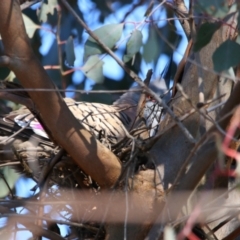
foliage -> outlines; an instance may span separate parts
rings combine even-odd
[[[94,83],[101,83],[100,87],[105,90],[118,89],[128,89],[132,83],[126,73],[122,74],[120,69],[116,66],[116,73],[112,72],[110,77],[108,69],[114,64],[112,60],[109,60],[103,50],[90,36],[86,38],[86,34],[71,14],[66,11],[63,6],[61,13],[57,11],[55,2],[44,1],[39,10],[27,9],[24,11],[24,15],[27,20],[26,27],[29,37],[32,37],[34,30],[37,30],[33,39],[34,43],[39,42],[38,38],[40,38],[39,33],[46,38],[50,39],[50,35],[56,36],[47,54],[36,53],[41,57],[45,69],[52,68],[58,63],[58,58],[62,58],[61,70],[67,73],[62,72],[62,78],[57,70],[48,70],[49,74],[59,87],[79,89],[91,83],[94,89],[99,89],[99,85]],[[134,72],[142,74],[140,67],[145,63],[138,53],[143,51],[143,58],[148,64],[153,62],[152,66],[157,75],[154,77],[159,77],[163,68],[158,70],[159,58],[164,54],[170,58],[177,47],[181,39],[180,35],[176,32],[175,22],[168,23],[166,20],[165,23],[154,21],[154,28],[149,24],[142,21],[144,13],[140,7],[127,5],[128,2],[117,2],[113,4],[110,12],[109,6],[96,4],[94,9],[90,10],[93,3],[86,4],[85,9],[77,6],[77,1],[72,1],[71,5],[79,16],[85,16],[86,22],[90,27],[93,25],[93,33],[96,34],[102,42],[120,56]],[[126,13],[125,7],[131,8],[138,12],[139,17],[137,18],[132,15],[120,17],[114,24],[108,20],[114,13],[114,8],[119,5],[119,11],[116,7],[116,13]],[[102,54],[96,67],[96,70],[91,67],[92,61],[88,57],[96,54]],[[72,37],[75,50],[75,66],[72,58],[68,56],[73,56],[72,46],[68,47],[70,35]],[[170,50],[168,44],[160,37],[160,31],[173,46]],[[83,100],[92,101],[92,95],[87,96],[78,96],[79,100]],[[88,11],[92,11],[92,15],[96,16],[93,24],[92,19],[88,17]],[[156,19],[161,18],[161,11],[158,11],[154,14]],[[84,55],[77,53],[83,51],[77,49],[82,48],[82,42],[84,42]],[[105,102],[104,98],[99,93],[98,102]],[[107,22],[94,30],[94,25],[99,26],[103,21]],[[142,43],[143,34],[148,40]],[[100,62],[105,62],[105,58],[108,64],[103,66]],[[57,43],[57,37],[58,33],[61,42]],[[154,41],[156,45],[154,52],[152,46]],[[148,7],[147,3],[143,3],[144,8]],[[62,52],[59,57],[59,49],[60,47]],[[99,12],[104,15],[93,14]],[[107,71],[107,76],[102,74]],[[30,22],[30,18],[36,21]],[[88,78],[94,80],[89,82]],[[147,31],[150,31],[149,38]],[[164,14],[170,14],[168,11]],[[41,21],[44,25],[40,25]],[[55,29],[60,30],[56,32]],[[139,22],[140,18],[142,22]],[[173,62],[173,65],[177,64]]]

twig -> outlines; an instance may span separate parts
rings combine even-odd
[[[31,1],[27,0],[22,0],[20,4],[21,4],[21,10],[23,10],[27,8],[32,6],[33,5],[41,1],[42,0],[29,0]]]
[[[9,92],[24,92],[22,91],[29,92],[75,92],[83,94],[90,94],[107,93],[117,93],[134,92],[139,92],[143,90],[136,89],[120,90],[93,90],[87,91],[87,90],[69,89],[64,89],[66,90],[60,89],[39,89],[31,88],[17,89],[19,88],[13,89],[1,89],[0,87],[0,93]]]
[[[175,126],[176,126],[176,122],[175,122],[168,124],[168,126],[159,132],[157,134],[154,138],[150,139],[149,142],[142,147],[142,151],[149,151],[160,138],[168,131]],[[194,113],[197,111],[195,109],[191,109],[190,111],[179,118],[180,121],[184,121],[186,119]]]
[[[226,101],[224,101],[220,103],[208,108],[207,110],[206,108],[207,113],[208,113],[215,110],[220,107],[226,103]]]
[[[202,122],[203,121],[206,119],[210,121],[223,136],[227,135],[227,133],[219,126],[218,122],[214,121],[210,116],[206,115],[207,110],[203,109],[202,106],[207,105],[203,103],[200,105],[201,107],[200,109],[195,107],[191,100],[184,91],[181,85],[179,84],[177,84],[177,89],[180,91],[182,95],[196,111],[199,113],[200,117],[200,122],[202,118]],[[202,135],[207,131],[202,131]],[[217,107],[221,106],[223,104],[219,105],[218,103]],[[214,110],[216,108],[215,106]],[[237,141],[237,139],[234,140]],[[201,130],[201,125],[200,128]]]
[[[49,174],[53,168],[57,163],[57,162],[61,160],[62,156],[65,154],[65,150],[64,149],[60,149],[58,153],[49,161],[47,166],[43,169],[43,172],[40,178],[38,184],[31,190],[35,190],[34,191],[38,188],[36,187],[42,188],[43,185]]]
[[[85,225],[87,224],[76,223],[78,222],[64,221],[55,219],[54,222],[61,224],[73,226],[77,227],[82,228],[88,229],[94,232],[98,232],[98,228]],[[2,216],[0,217],[8,217],[6,218],[12,217],[18,219],[25,219],[29,220],[30,219],[34,220],[36,219],[36,215],[29,214],[27,215],[11,213],[5,213],[0,215]],[[38,217],[39,219],[52,222],[53,220],[52,218],[48,217]],[[65,204],[66,206],[66,201]]]
[[[172,97],[174,97],[175,96],[177,91],[176,86],[177,83],[181,83],[182,79],[183,72],[190,53],[193,45],[193,41],[191,39],[188,43],[187,47],[181,60],[179,64],[178,65],[176,73],[174,77],[172,91]]]
[[[206,239],[210,239],[210,235],[212,235],[214,239],[214,240],[218,240],[218,239],[215,234],[212,230],[208,225],[209,224],[204,224],[204,228],[205,226],[209,232],[210,233],[206,233],[207,237],[208,238]],[[209,235],[209,238],[208,237]]]
[[[61,76],[62,88],[65,89],[66,89],[67,86],[66,85],[65,77],[63,67],[62,50],[62,43],[60,38],[61,22],[62,16],[62,12],[60,6],[58,6],[57,9],[57,27],[56,36],[58,51],[58,57],[60,72]]]
[[[194,105],[189,97],[184,91],[181,85],[180,84],[176,84],[178,85],[176,86],[179,91],[181,94],[188,102],[200,115],[201,116],[204,118],[206,118],[210,121],[214,123],[214,121],[210,118],[202,111],[201,112],[201,108],[198,108]],[[201,102],[201,106],[205,105],[204,104],[204,102],[205,101]],[[204,100],[204,98],[202,99]]]
[[[176,124],[175,122],[168,125],[167,128],[165,128],[158,133],[154,138],[150,139],[144,147],[144,150],[142,149],[144,151],[149,151],[154,144],[159,140],[164,133],[168,131],[175,126],[176,126]],[[196,112],[196,109],[194,108],[193,107],[190,111],[183,115],[184,116],[179,117],[180,120],[183,121]],[[222,95],[214,99],[206,101],[203,105],[204,106],[209,104],[220,99],[221,98],[225,96],[225,94]],[[221,128],[218,130],[222,130],[220,131],[224,136],[225,132]],[[219,125],[217,124],[216,124],[217,126]]]
[[[9,141],[11,139],[20,133],[30,125],[31,121],[33,121],[35,118],[35,116],[31,118],[24,127],[20,128],[19,130],[10,136],[6,139],[4,139],[4,140],[0,142],[0,144],[7,144]]]
[[[194,53],[196,62],[198,64],[197,68],[198,76],[198,88],[199,100],[199,104],[201,104],[205,101],[204,90],[203,72],[202,67],[199,66],[203,66],[202,65],[199,52],[195,52],[197,53]],[[200,114],[199,131],[202,136],[206,131],[206,124],[205,119],[203,116],[203,114]],[[196,40],[196,31],[195,22],[193,18],[191,17],[190,20],[191,32],[191,36],[194,43]],[[192,16],[194,15],[193,4],[194,4],[193,1],[190,1],[190,16]],[[202,109],[200,109],[200,112],[202,112]]]
[[[0,91],[0,99],[8,100],[13,102],[21,104],[29,108],[30,109],[34,109],[34,105],[33,101],[29,98],[23,97],[13,94],[9,93],[12,91],[1,91],[1,88]],[[19,90],[19,92],[22,92],[22,90]]]
[[[191,35],[191,31],[190,24],[186,17],[188,17],[188,9],[187,9],[185,4],[183,0],[174,0],[174,6],[169,2],[167,2],[167,6],[170,6],[174,11],[176,15],[179,19],[178,19],[189,41]]]
[[[146,94],[143,92],[142,92],[138,102],[136,114],[136,118],[135,119],[132,123],[129,129],[133,129],[134,125],[137,125],[138,123],[139,117],[141,120],[142,115],[142,111],[146,102]],[[145,78],[144,83],[148,86],[150,82],[152,75],[152,69],[151,69],[147,71],[146,80]]]

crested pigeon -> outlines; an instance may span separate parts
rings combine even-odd
[[[83,125],[90,132],[97,138],[101,140],[101,138],[106,139],[111,145],[116,143],[126,136],[126,131],[129,131],[136,117],[138,102],[141,95],[141,91],[129,91],[124,94],[116,101],[111,105],[107,105],[98,103],[80,102],[76,102],[72,99],[68,98],[64,99],[71,112]],[[32,130],[36,134],[41,137],[48,138],[48,136],[39,122],[34,116],[26,107],[23,107],[18,110],[12,112],[4,117],[4,121],[15,123],[20,127],[25,127]],[[149,137],[153,137],[157,131],[162,111],[162,107],[156,104],[155,102],[147,100],[142,112],[142,117],[145,122],[145,124],[149,130]],[[134,90],[140,90],[137,86]]]

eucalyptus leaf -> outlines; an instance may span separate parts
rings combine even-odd
[[[128,62],[140,49],[142,45],[142,40],[143,36],[141,32],[142,31],[136,30],[132,32],[131,36],[128,41],[127,44],[126,53],[123,58],[124,63],[125,62]]]
[[[228,39],[224,42],[217,48],[213,54],[212,59],[213,59],[214,69],[215,71],[220,72],[228,69],[231,67],[233,67],[240,63],[240,45],[234,41]]]
[[[90,56],[87,61],[82,68],[82,70],[87,77],[91,79],[97,83],[103,83],[103,81],[104,79],[102,65],[103,67],[104,62],[97,57],[99,56]]]
[[[57,6],[58,5],[58,1],[56,0],[44,0],[41,5],[40,9],[37,12],[38,18],[40,22],[45,22],[43,23],[47,22],[47,15],[49,14],[53,15],[54,14],[54,10]]]
[[[101,27],[93,31],[93,32],[107,47],[111,49],[115,46],[116,42],[120,40],[122,33],[123,27],[123,23],[119,24],[108,24]],[[85,44],[84,49],[84,61],[90,56],[100,54],[105,53],[105,52],[102,47],[100,47],[96,41],[90,36],[89,36]]]
[[[228,6],[228,2],[225,0],[197,0],[194,5],[196,13],[201,14],[206,13],[212,17],[216,17],[221,18],[225,17],[228,13],[229,11]]]
[[[160,54],[159,43],[157,34],[154,28],[149,28],[149,34],[147,42],[144,44],[143,51],[143,57],[146,63],[149,63],[158,58]]]
[[[24,23],[26,30],[27,33],[29,38],[32,38],[37,28],[39,28],[39,26],[34,23],[31,19],[24,14],[22,14]]]
[[[207,23],[202,24],[197,32],[196,41],[194,44],[193,50],[196,52],[200,50],[210,42],[214,33],[220,28],[221,24],[217,23],[211,23],[205,22]]]

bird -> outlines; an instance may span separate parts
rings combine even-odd
[[[92,102],[79,102],[69,98],[63,98],[66,104],[71,112],[90,133],[106,147],[122,160],[127,159],[130,152],[125,151],[129,146],[133,144],[133,139],[128,137],[130,135],[136,139],[140,139],[144,141],[148,138],[154,137],[158,130],[163,108],[152,99],[146,95],[139,111],[140,101],[141,96],[143,96],[141,87],[135,86],[125,93],[111,105]],[[42,174],[42,169],[52,169],[47,166],[54,158],[53,157],[63,149],[51,140],[41,123],[41,119],[38,119],[38,114],[29,110],[25,105],[19,109],[3,115],[0,114],[0,149],[4,150],[0,154],[3,163],[7,163],[9,158],[8,153],[11,152],[12,156],[10,159],[20,160],[22,164],[13,167],[17,172],[44,179],[50,173]],[[60,168],[56,168],[56,173],[53,182],[61,182],[62,178],[56,177],[60,175],[62,176],[69,175],[69,169],[73,168],[68,154],[63,153],[62,159],[62,164]],[[137,158],[136,167],[136,171],[140,165],[142,166],[147,160],[142,155]],[[20,96],[29,97],[25,92],[18,93]],[[81,171],[85,178],[87,175]],[[81,185],[83,182],[77,182]]]
[[[137,112],[138,104],[141,94],[141,89],[138,85],[125,93],[111,105],[101,104],[102,103],[78,102],[70,98],[64,98],[64,100],[70,110],[73,114],[92,135],[102,142],[107,142],[107,145],[111,146],[117,143],[126,137],[127,132],[130,131],[137,117]],[[20,109],[11,112],[3,117],[3,121],[1,121],[1,125],[5,123],[8,124],[14,124],[21,128],[31,129],[35,134],[46,139],[50,139],[44,128],[35,115],[25,107],[21,107]],[[146,98],[146,100],[141,113],[141,125],[146,127],[148,132],[148,137],[154,137],[157,132],[163,108],[150,98]]]

